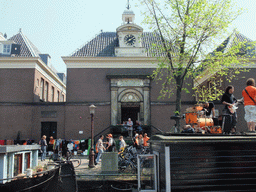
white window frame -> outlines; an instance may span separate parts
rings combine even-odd
[[[54,101],[54,87],[52,86],[51,92],[52,90],[51,95],[51,99],[53,103]]]
[[[43,100],[44,100],[44,80],[45,79],[41,78],[40,89],[40,99]]]
[[[11,53],[11,44],[3,44],[3,54],[8,55]]]
[[[49,84],[46,80],[45,85],[45,101],[47,102],[48,101],[49,93]]]

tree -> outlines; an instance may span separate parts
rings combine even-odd
[[[211,74],[215,76],[222,76],[227,74],[226,67],[234,69],[234,74],[239,72],[243,65],[249,62],[246,55],[237,55],[243,46],[244,48],[245,42],[240,42],[234,43],[232,47],[225,52],[220,49],[216,49],[216,45],[221,43],[220,41],[226,33],[229,27],[232,23],[243,11],[236,7],[233,0],[158,0],[140,0],[141,4],[147,7],[146,8],[144,23],[148,24],[153,31],[161,37],[161,44],[155,44],[151,47],[161,49],[165,56],[158,58],[158,68],[153,72],[152,76],[155,81],[163,80],[161,93],[161,97],[172,96],[176,91],[176,116],[180,116],[181,104],[181,95],[182,91],[189,92],[184,87],[187,78],[195,78],[200,79],[204,73]],[[179,132],[180,123],[180,119],[176,119],[176,124]],[[215,46],[215,51],[213,51]]]

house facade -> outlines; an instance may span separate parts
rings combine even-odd
[[[56,72],[51,68],[50,57],[48,54],[41,54],[37,48],[32,43],[20,30],[17,34],[8,39],[2,35],[0,41],[0,119],[1,139],[15,139],[20,131],[22,139],[29,139],[40,138],[41,134],[47,132],[49,128],[45,117],[56,115],[52,112],[47,111],[42,111],[41,108],[49,103],[62,103],[66,101],[66,85]]]

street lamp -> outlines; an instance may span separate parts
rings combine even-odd
[[[89,167],[91,168],[95,167],[94,161],[95,157],[94,150],[94,144],[93,140],[94,136],[94,120],[95,108],[96,108],[93,104],[89,106],[91,118],[91,148],[89,154]]]

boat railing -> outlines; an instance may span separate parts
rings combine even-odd
[[[40,177],[46,174],[48,174],[48,173],[53,171],[54,170],[59,168],[60,167],[55,167],[57,168],[54,168],[50,170],[43,171],[37,172],[29,176],[27,175],[21,175],[23,176],[18,175],[11,178],[8,178],[10,177],[4,179],[0,179],[0,184],[1,182],[2,181],[6,181],[6,180],[11,182],[12,181],[21,179],[34,178],[39,176]]]

